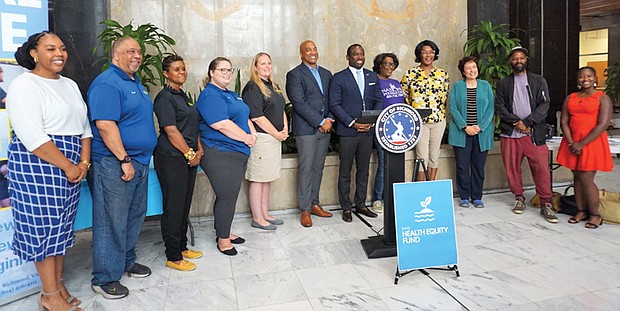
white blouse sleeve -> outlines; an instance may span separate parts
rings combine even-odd
[[[9,117],[9,121],[16,135],[29,151],[33,151],[51,139],[44,130],[43,120],[44,98],[41,93],[42,89],[32,80],[22,76],[18,76],[11,84],[8,92],[6,104]],[[29,74],[24,72],[22,75]]]
[[[83,134],[81,136],[82,139],[88,138],[92,138],[93,137],[88,117],[86,117],[83,121],[82,125],[84,130]],[[75,93],[81,98],[81,93],[77,84],[75,81],[68,79],[70,81]],[[80,102],[83,106],[87,114],[87,107],[86,103],[82,100],[81,99]]]

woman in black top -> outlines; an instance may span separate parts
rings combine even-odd
[[[182,258],[194,259],[202,256],[203,252],[187,249],[187,237],[188,219],[193,193],[197,169],[204,151],[199,140],[200,134],[198,123],[200,116],[181,87],[187,78],[187,71],[183,59],[176,54],[165,57],[162,63],[163,73],[168,82],[156,97],[154,103],[154,111],[158,119],[160,130],[160,134],[157,145],[154,151],[154,164],[161,187],[163,200],[163,214],[161,220],[162,234],[166,250],[167,266],[182,271],[190,271],[196,268],[195,264]]]
[[[249,192],[249,198],[253,219],[251,226],[257,228],[265,230],[275,230],[277,225],[283,224],[282,220],[276,219],[269,215],[269,198],[270,182],[275,180],[279,177],[281,158],[281,142],[288,138],[288,125],[284,109],[284,98],[280,89],[272,80],[272,65],[270,56],[262,51],[253,58],[250,81],[246,85],[242,92],[243,101],[250,107],[250,119],[254,124],[257,131],[257,140],[256,145],[252,147],[245,178],[250,181]]]

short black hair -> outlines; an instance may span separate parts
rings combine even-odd
[[[356,43],[351,45],[347,48],[347,54],[345,55],[349,56],[351,52],[354,47],[359,47],[363,49],[363,48],[360,44]]]
[[[463,78],[465,78],[464,69],[465,64],[468,62],[473,62],[477,65],[475,66],[478,67],[478,59],[474,56],[464,56],[458,63],[458,68],[460,71]]]
[[[57,35],[49,31],[41,31],[43,32],[36,33],[29,36],[28,40],[21,45],[14,54],[16,60],[19,65],[29,70],[33,70],[36,66],[36,63],[34,59],[30,54],[30,50],[36,49],[41,38],[48,34],[52,35],[57,36]]]
[[[394,69],[398,68],[399,64],[399,61],[397,57],[394,53],[388,53],[390,52],[386,53],[383,53],[379,54],[374,58],[372,70],[376,73],[379,74],[379,69],[385,58],[389,57],[393,59],[394,61]]]
[[[162,62],[162,70],[164,71],[168,71],[172,63],[176,62],[177,61],[183,61],[183,59],[181,56],[174,54],[172,54],[165,57]]]
[[[596,72],[595,68],[594,68],[590,66],[585,66],[580,68],[579,68],[577,72],[577,75],[579,75],[582,71],[589,70],[593,72],[596,77]]]
[[[420,63],[421,61],[421,50],[424,46],[428,46],[432,48],[435,52],[435,56],[434,60],[438,60],[438,58],[440,51],[438,47],[433,41],[428,40],[424,40],[419,43],[418,44],[415,49],[415,55],[416,57],[415,62]]]

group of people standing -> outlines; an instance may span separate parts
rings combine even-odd
[[[149,163],[152,155],[163,195],[162,233],[168,267],[186,272],[197,267],[187,259],[201,258],[203,252],[186,248],[188,220],[198,165],[206,172],[215,193],[214,213],[217,250],[226,255],[237,255],[234,245],[246,240],[230,232],[236,203],[243,179],[250,180],[249,196],[253,227],[272,231],[284,222],[269,215],[269,184],[280,176],[281,143],[289,136],[289,125],[284,109],[285,100],[279,85],[273,81],[271,56],[260,52],[252,59],[251,76],[241,95],[227,89],[235,71],[230,60],[219,56],[209,63],[207,84],[194,105],[182,88],[188,74],[184,61],[178,54],[166,57],[161,65],[167,83],[152,102],[136,73],[143,59],[139,43],[129,37],[114,42],[111,66],[95,79],[88,90],[88,106],[74,81],[60,75],[68,57],[63,41],[56,35],[47,31],[32,35],[15,53],[17,62],[29,71],[16,78],[8,92],[7,106],[15,134],[9,146],[9,191],[15,223],[14,252],[22,259],[34,261],[43,285],[39,302],[42,310],[79,310],[80,300],[70,295],[63,283],[63,266],[66,250],[74,244],[73,224],[80,192],[80,181],[86,177],[93,197],[93,267],[91,289],[109,299],[125,298],[130,291],[119,282],[124,273],[132,277],[148,277],[151,268],[136,262],[136,243],[146,212]],[[511,190],[516,197],[513,212],[521,215],[525,208],[520,166],[527,156],[542,204],[541,214],[548,222],[558,222],[551,208],[551,190],[545,141],[544,121],[549,107],[549,94],[544,77],[527,72],[527,50],[518,46],[511,51],[509,60],[514,73],[499,82],[495,98],[488,82],[478,79],[477,58],[465,57],[457,64],[463,78],[455,83],[448,97],[449,79],[447,72],[432,65],[439,55],[439,48],[430,40],[421,41],[414,50],[418,66],[407,71],[400,82],[390,77],[400,62],[394,53],[381,53],[374,58],[372,71],[364,69],[365,51],[359,43],[349,46],[346,52],[347,67],[335,74],[318,65],[319,54],[315,43],[307,39],[300,46],[301,63],[286,74],[286,93],[293,106],[291,129],[296,138],[299,157],[298,194],[301,226],[312,227],[312,215],[331,218],[332,214],[322,208],[319,197],[323,168],[333,127],[340,140],[338,192],[343,221],[352,222],[352,211],[372,218],[382,211],[384,151],[377,145],[378,167],[374,186],[372,211],[365,204],[373,139],[372,124],[358,120],[364,110],[381,110],[392,104],[403,103],[429,110],[415,154],[428,164],[428,170],[416,180],[436,179],[440,146],[446,124],[446,107],[450,107],[449,141],[455,150],[459,206],[485,207],[482,198],[486,154],[493,146],[493,115],[500,116],[501,150]],[[610,98],[595,89],[596,71],[587,67],[580,69],[577,77],[581,90],[565,99],[562,116],[563,139],[557,161],[574,171],[578,213],[568,221],[573,224],[590,217],[587,229],[602,225],[594,176],[597,170],[610,170],[613,165],[604,130],[610,119]],[[353,162],[356,169],[353,201],[350,188]],[[160,129],[159,139],[155,131],[153,113],[157,116]]]
[[[315,43],[309,40],[301,43],[300,52],[302,63],[287,73],[286,80],[287,95],[293,107],[292,120],[292,130],[296,138],[299,158],[298,189],[298,205],[301,211],[300,224],[306,227],[313,226],[311,215],[330,218],[333,214],[322,209],[319,197],[323,168],[329,142],[329,137],[334,121],[336,125],[335,132],[339,139],[339,159],[338,196],[344,222],[351,222],[354,207],[356,213],[374,218],[383,211],[384,165],[384,150],[376,143],[378,163],[374,186],[372,210],[365,206],[367,191],[370,159],[373,142],[373,124],[358,121],[364,110],[381,110],[393,104],[405,103],[417,108],[431,109],[431,114],[424,119],[423,133],[416,149],[417,156],[429,163],[430,181],[437,177],[439,150],[445,126],[446,109],[449,81],[446,71],[432,66],[440,52],[435,43],[429,40],[421,41],[415,48],[416,61],[421,65],[408,71],[400,82],[390,77],[399,64],[397,56],[392,53],[381,53],[374,58],[372,71],[364,68],[365,56],[364,48],[358,44],[349,45],[346,53],[347,67],[332,76],[331,72],[317,64],[319,54]],[[355,163],[355,189],[352,201],[350,185],[353,163]]]
[[[546,120],[550,105],[550,96],[546,80],[541,76],[527,71],[528,65],[528,50],[516,45],[509,53],[509,63],[513,73],[497,83],[495,98],[487,81],[478,79],[477,60],[471,56],[463,58],[458,64],[464,80],[454,83],[449,102],[452,121],[449,130],[449,143],[453,145],[456,161],[456,185],[460,197],[459,206],[468,207],[470,203],[477,207],[484,207],[481,197],[484,179],[484,163],[488,152],[493,146],[493,114],[499,117],[500,148],[509,187],[515,198],[512,213],[523,214],[526,208],[521,168],[523,160],[527,157],[536,193],[541,199],[540,215],[549,223],[558,223],[552,204],[552,187],[548,156],[549,150],[546,144]],[[597,229],[603,221],[598,210],[599,203],[598,190],[594,182],[596,171],[611,171],[613,164],[605,130],[610,122],[612,105],[608,96],[596,89],[596,71],[590,67],[583,67],[578,70],[577,80],[580,91],[569,95],[563,104],[561,120],[561,127],[564,135],[558,153],[557,162],[573,171],[578,213],[567,222],[574,224],[589,218],[586,228]]]

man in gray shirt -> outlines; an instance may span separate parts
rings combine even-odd
[[[521,165],[524,158],[528,159],[536,192],[540,196],[542,206],[540,212],[541,216],[550,223],[557,223],[558,221],[551,204],[552,194],[550,175],[548,164],[548,149],[545,143],[545,121],[550,104],[548,87],[546,81],[542,76],[526,72],[528,49],[518,46],[511,50],[509,57],[510,65],[513,71],[511,75],[503,79],[498,83],[495,101],[495,110],[500,119],[500,126],[501,132],[500,141],[501,153],[510,189],[515,196],[515,201],[512,211],[516,214],[523,214],[525,209],[524,189],[522,183]]]

